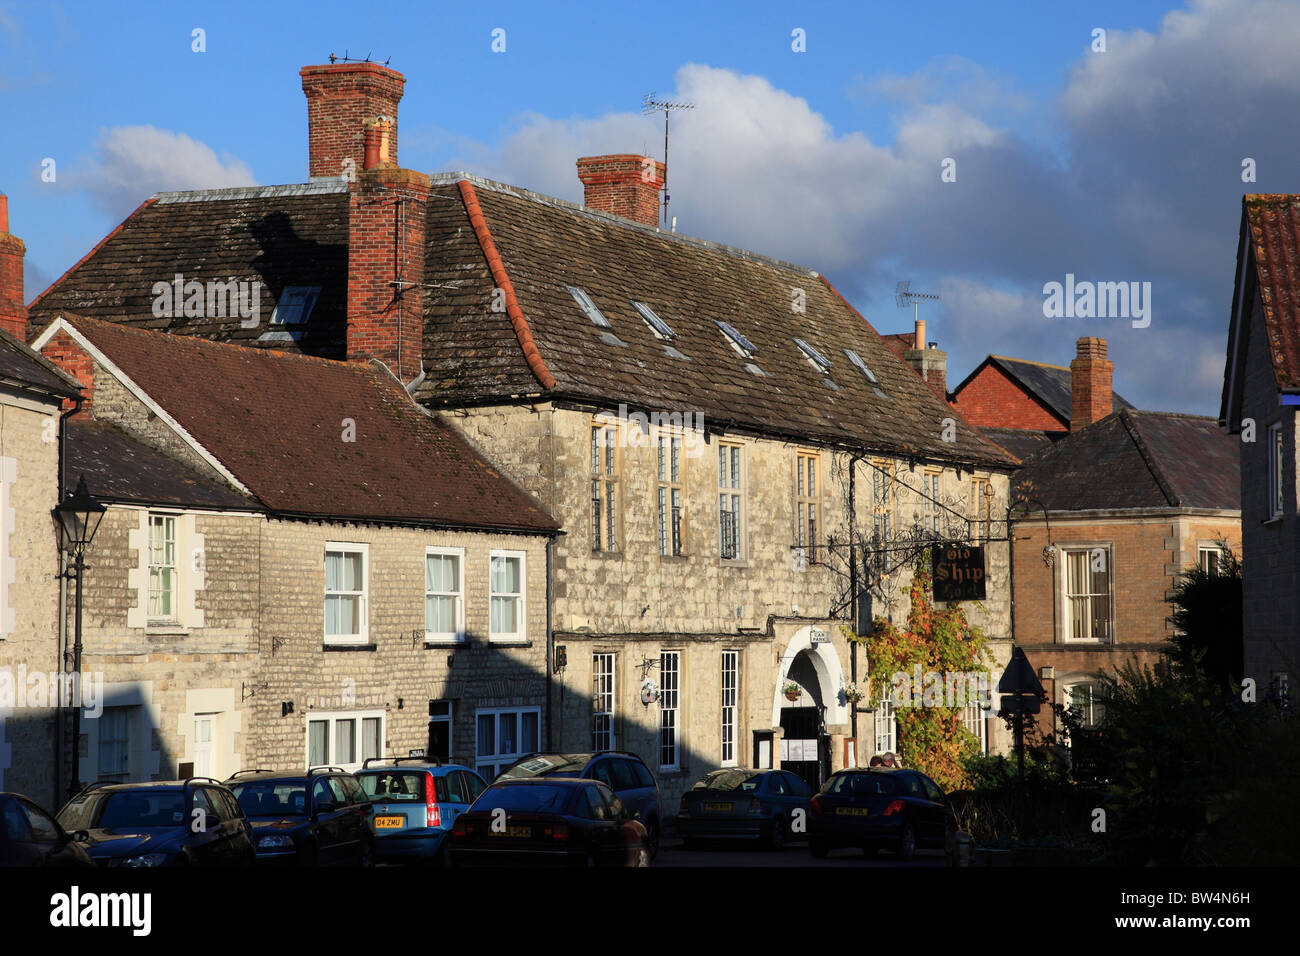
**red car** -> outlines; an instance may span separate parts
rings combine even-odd
[[[646,828],[604,782],[578,778],[535,777],[503,779],[483,792],[469,810],[457,817],[451,836],[450,861],[454,865],[561,866],[649,866],[650,842]]]

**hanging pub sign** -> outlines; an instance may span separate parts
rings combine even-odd
[[[986,598],[985,583],[986,577],[984,551],[983,547],[954,543],[932,548],[932,580],[934,601],[947,601],[982,600]]]

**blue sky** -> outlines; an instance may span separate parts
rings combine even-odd
[[[882,332],[908,330],[912,316],[892,303],[898,278],[944,297],[926,308],[931,334],[948,352],[951,385],[990,351],[1068,365],[1077,336],[1102,335],[1111,341],[1118,390],[1141,407],[1217,414],[1242,192],[1300,192],[1296,106],[1300,90],[1300,6],[1266,0],[1193,0],[1189,2],[818,4],[449,4],[263,3],[33,3],[0,1],[0,188],[10,196],[11,230],[28,244],[28,299],[74,263],[146,197],[162,189],[303,181],[306,177],[306,110],[297,70],[337,52],[388,60],[408,78],[399,116],[401,164],[431,172],[462,169],[580,201],[573,160],[593,152],[662,151],[662,124],[639,114],[639,99],[649,90],[698,103],[674,128],[669,176],[680,230],[792,260],[823,271]],[[1140,329],[1121,319],[1056,319],[1043,316],[1043,285],[1070,273],[1087,280],[1152,282],[1152,324]],[[1257,183],[1240,181],[1245,156],[1257,160]],[[956,182],[939,180],[945,158],[956,160]],[[494,28],[505,29],[506,52],[491,52]],[[1091,50],[1095,28],[1106,29],[1106,52]],[[793,29],[806,33],[806,53],[791,50]],[[205,30],[206,52],[192,51],[193,29]],[[55,160],[55,182],[41,179],[45,159]]]

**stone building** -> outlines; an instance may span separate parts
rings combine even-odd
[[[647,157],[622,155],[578,159],[586,207],[461,173],[428,176],[397,165],[397,114],[405,78],[384,66],[368,63],[305,67],[311,182],[297,185],[162,194],[149,200],[32,305],[34,325],[65,311],[111,322],[337,360],[377,359],[424,407],[437,412],[554,515],[565,532],[553,545],[554,581],[545,607],[554,720],[544,745],[561,749],[629,748],[658,770],[668,800],[716,765],[787,762],[812,780],[873,750],[901,748],[888,713],[860,712],[845,690],[867,683],[866,652],[840,628],[854,619],[856,592],[872,591],[874,615],[900,620],[911,567],[924,547],[950,539],[987,544],[987,599],[969,609],[1005,661],[1011,633],[1005,517],[1012,456],[990,443],[943,400],[816,271],[657,228],[663,165]],[[976,710],[969,723],[982,739],[1001,729]]]
[[[85,666],[104,675],[104,713],[84,722],[80,779],[149,779],[193,773],[224,777],[241,768],[336,764],[353,770],[368,757],[424,749],[494,774],[501,764],[539,746],[546,713],[546,597],[549,542],[556,525],[531,498],[489,466],[443,421],[417,406],[383,368],[372,363],[340,363],[119,326],[62,313],[33,343],[80,374],[93,413],[70,421],[69,473],[85,473],[89,488],[110,505],[87,561]]]
[[[1300,402],[1300,306],[1297,302],[1297,276],[1300,272],[1300,195],[1244,195],[1242,209],[1220,420],[1237,437],[1240,461],[1240,500],[1244,539],[1243,598],[1245,675],[1277,699],[1294,703],[1296,698],[1291,679],[1300,671],[1300,466],[1300,422],[1295,411]]]

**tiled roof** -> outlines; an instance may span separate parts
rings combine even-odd
[[[999,355],[990,355],[985,361],[996,365],[1042,401],[1066,424],[1070,423],[1072,408],[1072,394],[1071,373],[1070,368]],[[1135,407],[1116,392],[1112,392],[1114,410],[1131,409]],[[960,384],[954,394],[962,389]]]
[[[1063,432],[1050,432],[1027,429],[985,427],[981,429],[986,438],[1010,452],[1018,458],[1022,460],[1049,447],[1067,433]]]
[[[3,330],[0,330],[0,384],[8,383],[25,390],[32,389],[52,396],[74,398],[82,394],[77,383],[45,358]]]
[[[105,502],[123,502],[235,510],[262,510],[259,503],[225,484],[206,477],[160,451],[138,441],[114,425],[79,414],[67,419],[64,479],[66,492],[71,493],[83,473],[94,496]]]
[[[955,443],[942,442],[942,419],[962,417],[947,406],[822,277],[813,271],[724,246],[656,230],[557,200],[461,174],[438,175],[427,205],[424,380],[415,396],[432,407],[507,401],[538,395],[606,406],[703,413],[708,426],[1003,467],[1014,463],[970,426],[959,427]],[[154,197],[32,305],[32,332],[63,310],[121,323],[335,358],[345,355],[348,197],[337,183],[166,195]],[[319,285],[323,288],[303,339],[294,343],[263,338],[267,326],[243,330],[239,319],[154,318],[152,284],[170,281],[178,271],[188,280],[262,280],[264,318],[285,285]],[[565,285],[583,287],[609,319],[612,328],[600,330],[577,307]],[[647,303],[677,334],[671,344],[658,340],[631,304],[633,299]],[[731,323],[759,347],[755,359],[744,359],[726,342],[714,320]],[[797,335],[831,359],[830,375],[819,374],[793,342]],[[851,348],[877,376],[884,398],[842,351]],[[503,277],[510,285],[505,310],[491,309]],[[797,290],[803,290],[803,313],[791,309]],[[472,181],[470,204],[461,182]]]
[[[349,200],[345,185],[325,182],[299,186],[161,194],[146,202],[88,255],[30,305],[29,340],[57,314],[67,312],[133,326],[177,332],[248,345],[259,344],[331,358],[346,357],[347,247]],[[245,329],[239,316],[202,318],[154,316],[155,283],[174,283],[177,273],[189,280],[260,282],[258,300],[261,322]],[[286,286],[321,286],[320,295],[305,328],[270,329],[271,314]],[[290,332],[304,336],[298,342],[288,337]],[[268,331],[276,334],[259,342]]]
[[[1238,441],[1221,429],[1214,419],[1202,416],[1124,409],[1072,433],[1027,459],[1014,481],[1016,492],[1038,499],[1050,511],[1178,507],[1240,511]]]
[[[426,291],[425,364],[428,377],[415,396],[432,406],[466,404],[532,394],[653,410],[703,413],[707,425],[803,439],[864,446],[873,450],[1005,466],[1013,462],[970,426],[958,429],[956,443],[942,442],[942,419],[957,416],[817,272],[740,251],[660,231],[500,185],[474,180],[477,202],[538,352],[555,385],[546,389],[525,357],[517,325],[506,312],[491,311],[495,279],[475,233],[447,201],[461,192],[452,182],[435,185],[431,198]],[[670,343],[657,338],[632,302],[644,302],[676,333]],[[732,325],[758,348],[752,358],[739,355],[720,330],[718,321]],[[569,285],[583,289],[610,324],[597,326],[574,301]],[[831,362],[830,374],[821,374],[793,340],[800,336]],[[877,378],[884,398],[842,350],[852,349]],[[801,295],[802,313],[791,308]]]
[[[909,332],[907,333],[897,333],[883,334],[881,337],[890,348],[898,355],[902,358],[906,351],[914,349],[915,337],[915,332]]]
[[[350,363],[210,342],[193,336],[169,335],[68,315],[63,316],[271,510],[277,513],[482,529],[545,532],[558,527],[539,504],[482,459],[454,429],[416,405],[397,381],[376,363]]]
[[[1264,314],[1268,348],[1278,389],[1300,390],[1300,195],[1246,195],[1242,203]]]

